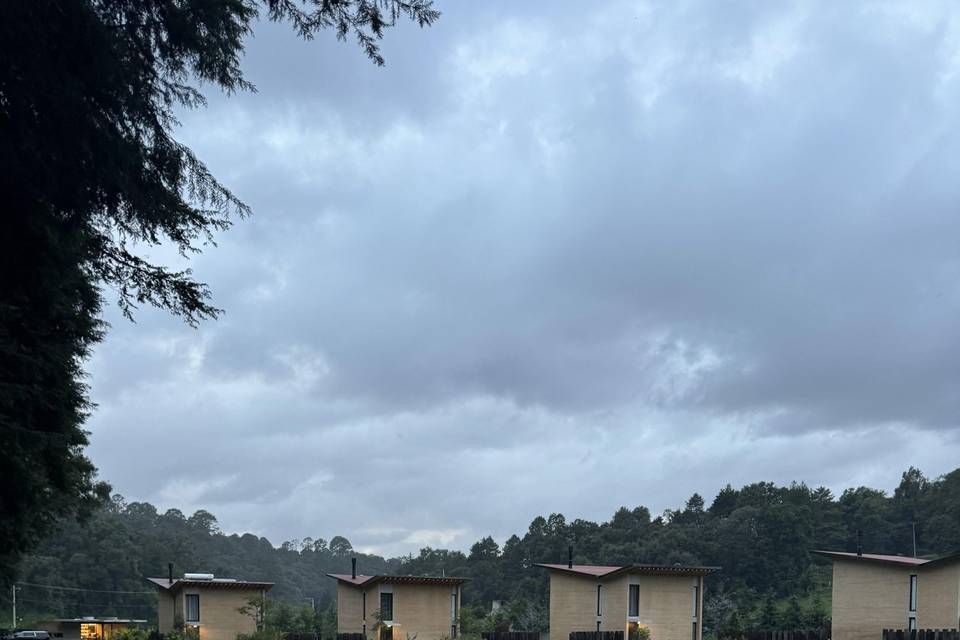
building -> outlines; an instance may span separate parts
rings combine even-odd
[[[338,633],[359,633],[371,640],[406,640],[414,637],[418,640],[438,640],[442,638],[456,638],[459,633],[459,617],[463,578],[407,576],[369,576],[356,573],[356,559],[351,574],[327,574],[337,580],[337,607]]]
[[[162,635],[182,625],[188,630],[195,630],[200,640],[236,640],[238,634],[253,634],[257,629],[257,622],[254,615],[245,614],[239,610],[253,602],[262,602],[273,583],[216,578],[211,574],[186,573],[182,579],[175,579],[171,576],[167,578],[146,578],[158,588],[158,630]]]
[[[550,640],[568,640],[572,631],[624,631],[626,640],[640,627],[648,627],[651,640],[702,640],[702,611],[704,578],[719,569],[715,567],[640,565],[615,566],[576,565],[571,562],[564,564],[537,564],[550,571],[550,593],[549,608]]]
[[[880,637],[883,629],[960,628],[960,554],[934,559],[925,559],[903,556],[824,551],[814,551],[833,560],[832,603],[832,636],[834,640],[875,640]]]
[[[128,619],[122,619],[115,617],[84,617],[82,618],[60,619],[45,621],[38,624],[39,628],[48,632],[52,638],[67,640],[112,640],[116,632],[130,627],[139,628],[146,624],[148,620]]]

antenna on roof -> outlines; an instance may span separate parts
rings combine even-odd
[[[357,558],[353,556],[352,561],[352,573],[351,575],[352,579],[356,579],[357,575]]]
[[[568,569],[572,569],[573,567],[573,547],[572,545],[568,545]]]
[[[862,529],[857,529],[857,555],[858,557],[862,556]]]

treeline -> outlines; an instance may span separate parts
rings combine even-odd
[[[742,628],[794,628],[818,624],[829,617],[829,563],[809,552],[816,548],[855,550],[857,530],[862,530],[865,551],[912,555],[915,530],[918,555],[940,555],[960,548],[960,469],[933,480],[911,467],[891,496],[868,487],[850,488],[837,497],[827,489],[762,482],[720,491],[709,505],[696,493],[682,507],[654,517],[646,507],[619,508],[607,522],[569,521],[560,513],[534,519],[525,533],[511,536],[502,546],[488,536],[476,542],[468,552],[423,548],[418,555],[390,559],[355,552],[346,537],[306,538],[275,546],[263,537],[222,533],[213,514],[201,510],[188,517],[174,508],[160,514],[150,503],[126,502],[118,495],[84,526],[67,522],[19,566],[19,606],[33,616],[119,615],[155,618],[154,600],[142,577],[166,575],[167,562],[174,562],[177,574],[198,569],[224,576],[277,582],[272,596],[300,607],[307,602],[317,616],[292,615],[300,628],[329,621],[336,586],[324,574],[350,571],[350,558],[357,556],[363,573],[455,574],[472,579],[464,592],[464,625],[477,629],[546,627],[547,575],[534,562],[563,562],[572,543],[576,562],[596,564],[671,563],[718,565],[724,569],[709,580],[704,619],[711,630],[733,636]],[[498,616],[486,616],[494,599],[505,602]],[[30,585],[56,585],[97,591],[68,591]],[[148,593],[110,594],[101,591],[139,591]]]

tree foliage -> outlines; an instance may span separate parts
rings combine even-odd
[[[103,288],[112,290],[123,313],[129,317],[144,303],[168,310],[192,325],[219,315],[206,286],[187,269],[176,269],[144,258],[144,249],[169,244],[186,258],[214,242],[215,234],[250,212],[248,206],[212,175],[200,159],[174,137],[177,110],[204,106],[203,85],[231,93],[254,88],[239,66],[245,40],[257,18],[289,23],[303,39],[330,28],[340,39],[355,38],[375,64],[384,64],[378,44],[386,29],[406,17],[426,27],[439,17],[428,0],[33,0],[4,3],[0,15],[0,177],[5,211],[0,242],[0,438],[0,585],[10,579],[14,560],[50,530],[58,515],[83,515],[109,492],[82,451],[88,440],[81,426],[91,409],[83,379],[82,363],[106,330],[100,318]]]
[[[463,590],[462,630],[466,633],[509,629],[542,630],[547,626],[547,573],[533,563],[566,561],[567,546],[573,544],[577,564],[668,563],[678,562],[721,566],[723,570],[707,579],[704,610],[706,628],[724,637],[736,638],[747,628],[814,628],[829,618],[830,563],[810,551],[817,548],[855,550],[857,529],[863,529],[867,552],[910,554],[913,540],[900,537],[901,513],[916,521],[920,555],[940,555],[960,548],[960,518],[956,507],[960,484],[960,469],[933,481],[911,468],[892,497],[865,487],[849,489],[836,499],[825,489],[757,483],[737,489],[725,487],[708,508],[695,498],[666,517],[651,518],[647,507],[619,508],[607,522],[568,521],[560,514],[534,518],[525,534],[509,536],[502,546],[486,535],[465,552],[427,547],[415,555],[389,559],[356,552],[344,537],[310,537],[274,545],[262,537],[223,534],[212,514],[201,510],[189,517],[174,508],[161,514],[152,505],[115,498],[84,525],[71,522],[22,562],[21,571],[27,582],[97,589],[142,589],[144,574],[165,575],[167,561],[173,561],[177,572],[202,571],[224,576],[277,582],[270,596],[285,604],[267,604],[267,627],[286,631],[335,628],[335,583],[324,574],[350,572],[352,557],[357,556],[360,573],[463,576],[471,579]],[[82,615],[92,601],[101,615],[156,616],[153,598],[61,592],[25,587],[23,606],[52,618]],[[304,603],[310,598],[321,614],[305,615]],[[505,604],[496,615],[489,615],[493,599]],[[41,601],[49,610],[38,611],[30,599]]]

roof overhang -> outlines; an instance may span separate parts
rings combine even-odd
[[[594,578],[607,578],[625,574],[635,574],[665,576],[706,576],[719,571],[721,567],[702,566],[638,564],[622,566],[573,565],[573,567],[563,564],[536,563],[535,565],[552,571],[556,571]]]
[[[47,621],[41,621],[41,623],[47,622],[66,623],[75,623],[79,624],[83,623],[94,624],[145,624],[149,621],[145,619],[131,619],[109,618],[73,618],[55,619]]]
[[[851,552],[844,552],[820,550],[813,550],[813,553],[819,555],[830,558],[835,561],[858,562],[862,562],[907,568],[915,568],[929,564],[931,560],[927,559],[904,556],[873,554],[859,554]]]
[[[350,574],[327,574],[327,576],[335,579],[344,584],[359,587],[368,587],[378,583],[393,584],[427,585],[444,586],[455,586],[463,584],[468,579],[459,577],[404,576],[400,575],[381,575],[371,576],[359,575],[355,577]]]
[[[162,590],[172,592],[188,587],[195,588],[237,590],[256,590],[269,591],[275,584],[271,582],[251,581],[201,580],[174,579],[172,583],[166,578],[145,578],[150,582]]]

